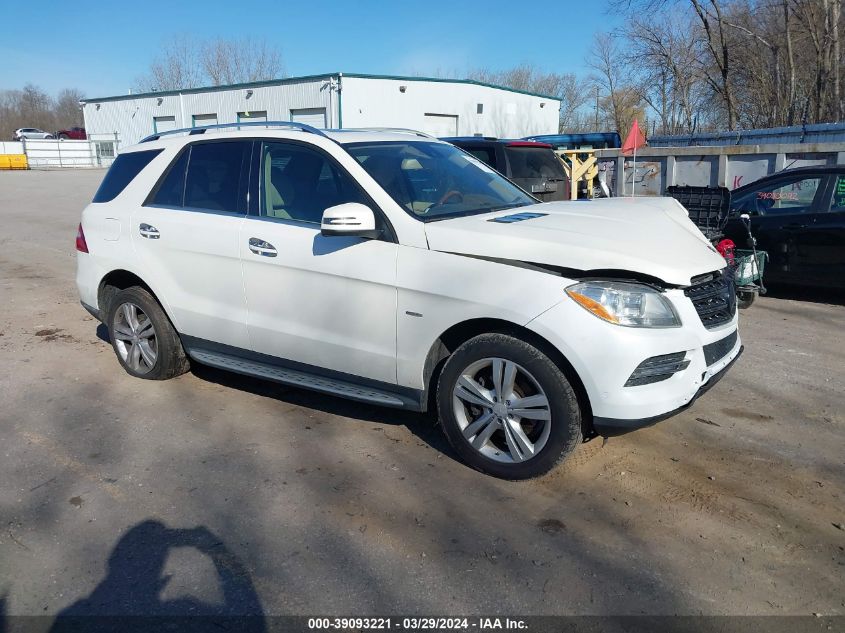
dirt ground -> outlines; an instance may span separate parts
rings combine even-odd
[[[584,445],[566,467],[540,480],[513,484],[485,476],[459,464],[430,417],[358,404],[203,368],[165,383],[133,379],[121,370],[102,329],[79,305],[75,287],[74,235],[81,211],[103,176],[101,171],[0,172],[0,631],[3,615],[55,614],[87,599],[103,613],[218,610],[269,614],[480,613],[545,614],[845,614],[845,305],[765,297],[741,315],[745,354],[724,380],[686,412],[645,431]]]

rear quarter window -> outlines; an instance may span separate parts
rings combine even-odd
[[[511,177],[519,178],[565,179],[565,173],[560,161],[551,149],[535,147],[506,147],[505,150],[511,166]]]
[[[92,202],[97,203],[109,202],[119,195],[132,180],[163,150],[159,149],[121,154],[115,160],[94,196]]]

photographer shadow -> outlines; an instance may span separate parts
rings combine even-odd
[[[265,633],[266,626],[260,601],[247,570],[233,554],[205,527],[189,529],[170,529],[159,521],[147,520],[132,527],[116,544],[109,558],[107,575],[89,595],[61,611],[50,629],[51,633],[67,633],[71,631],[155,631],[159,630],[210,631],[220,627],[253,633]],[[161,595],[171,578],[164,571],[169,553],[176,548],[193,548],[212,561],[222,599],[220,603],[209,603],[191,596],[183,596],[173,599],[162,599]]]

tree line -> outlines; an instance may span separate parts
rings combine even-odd
[[[25,127],[32,127],[51,132],[84,124],[79,102],[83,97],[82,91],[74,88],[63,89],[54,98],[36,86],[28,84],[19,90],[0,90],[0,139],[10,141],[15,130]]]
[[[622,130],[635,113],[648,118],[651,132],[668,134],[783,126],[842,121],[845,107],[842,91],[842,51],[843,0],[610,0],[610,8],[625,15],[624,26],[613,32],[597,35],[588,59],[595,80],[604,96],[600,103],[604,120]]]

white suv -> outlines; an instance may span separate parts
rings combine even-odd
[[[741,352],[732,275],[725,273],[725,263],[673,199],[662,198],[540,203],[468,153],[422,134],[396,130],[320,131],[298,124],[241,125],[241,129],[183,131],[152,137],[120,153],[82,217],[77,238],[78,260],[77,283],[83,305],[107,325],[120,363],[134,377],[163,380],[187,371],[191,361],[352,399],[418,411],[434,408],[454,449],[468,463],[485,472],[512,480],[546,473],[590,436],[615,434],[650,424],[681,410],[719,379]]]

